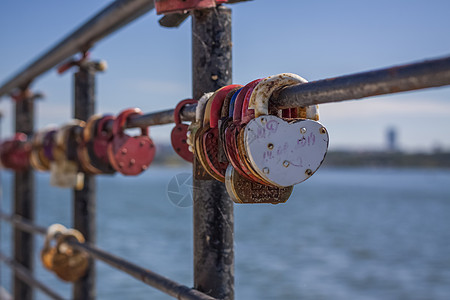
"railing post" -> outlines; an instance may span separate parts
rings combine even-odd
[[[215,180],[198,180],[194,178],[193,183],[194,262],[194,288],[216,298],[230,300],[234,299],[234,254],[233,243],[234,227],[233,204],[228,195],[224,184]],[[232,80],[231,63],[231,10],[223,5],[213,9],[194,11],[192,15],[193,97],[198,100],[203,93],[214,91],[223,86],[231,84]],[[203,168],[194,160],[194,174],[196,168]]]
[[[30,221],[34,221],[34,208],[35,204],[34,195],[34,171],[30,168],[24,171],[15,172],[14,177],[14,213]],[[13,244],[14,242],[14,257],[15,261],[23,266],[31,272],[33,272],[34,266],[34,239],[32,234],[23,231],[14,226]],[[15,131],[24,133],[28,135],[32,135],[34,128],[34,98],[30,93],[23,91],[22,96],[17,99],[15,105]],[[14,274],[13,289],[14,299],[29,300],[33,299],[33,288],[20,279],[16,274]]]
[[[74,190],[73,195],[73,226],[83,234],[87,242],[94,244],[96,243],[96,181],[94,175],[85,174],[84,181],[84,186],[82,190]],[[74,74],[74,118],[82,120],[87,120],[95,111],[95,76],[96,70],[89,66],[80,66],[78,72]],[[91,259],[89,268],[86,275],[73,285],[73,299],[91,300],[96,298],[96,289],[95,285],[96,279],[96,270],[95,261]]]

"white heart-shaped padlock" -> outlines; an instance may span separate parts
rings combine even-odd
[[[323,161],[327,152],[329,139],[327,131],[319,122],[307,119],[300,119],[289,123],[280,118],[270,115],[264,115],[250,121],[245,128],[244,135],[244,140],[249,159],[256,172],[263,178],[269,182],[277,186],[285,187],[297,184],[307,179],[319,168]]]

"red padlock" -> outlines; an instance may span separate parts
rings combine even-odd
[[[31,144],[27,142],[27,135],[23,133],[16,133],[14,138],[5,141],[1,144],[0,149],[0,158],[3,166],[7,168],[11,169],[15,171],[21,171],[26,170],[29,166],[29,158],[31,150]]]
[[[198,101],[194,99],[186,99],[179,102],[174,111],[174,119],[176,126],[172,129],[171,136],[171,142],[174,149],[179,156],[185,160],[189,162],[193,162],[193,153],[189,151],[189,146],[187,143],[187,136],[186,136],[189,126],[189,125],[181,123],[180,112],[183,107],[188,104],[196,104]]]
[[[108,159],[115,170],[125,175],[137,175],[146,170],[153,160],[155,153],[155,148],[153,142],[148,135],[148,127],[141,128],[141,135],[135,136],[130,136],[124,133],[126,121],[129,117],[143,114],[141,110],[137,108],[125,110],[118,115],[114,121],[113,126],[113,137],[108,145],[107,150]]]
[[[210,113],[209,120],[209,128],[204,134],[202,140],[203,144],[203,148],[205,152],[206,161],[210,167],[212,171],[216,173],[219,178],[225,180],[225,173],[228,165],[228,161],[224,162],[220,162],[218,157],[219,151],[219,132],[218,123],[220,116],[221,111],[225,98],[229,92],[237,88],[243,87],[240,85],[229,85],[224,87],[223,87],[217,91],[215,96],[212,100]]]
[[[110,121],[114,121],[115,117],[111,115],[105,115],[98,120],[96,125],[95,132],[93,139],[93,148],[95,156],[99,158],[101,161],[106,163],[109,162],[107,152],[108,145],[113,137],[113,133],[105,131],[105,125]]]
[[[248,179],[264,184],[260,179],[255,177],[252,173],[241,160],[239,153],[237,141],[237,137],[240,131],[245,124],[246,123],[241,120],[242,116],[242,112],[247,94],[250,90],[252,90],[261,79],[257,79],[249,83],[241,89],[235,100],[233,118],[233,122],[230,127],[226,129],[225,134],[227,152],[229,156],[229,159],[234,169],[242,176]]]

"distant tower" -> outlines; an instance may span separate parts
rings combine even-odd
[[[394,152],[398,150],[397,141],[397,130],[393,127],[389,127],[391,128],[388,128],[386,136],[387,142],[387,150],[391,152]]]

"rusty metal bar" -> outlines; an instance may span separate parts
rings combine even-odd
[[[20,277],[22,281],[27,283],[27,285],[39,288],[40,290],[53,299],[64,300],[64,298],[56,293],[49,287],[43,283],[32,276],[28,269],[22,266],[22,265],[7,257],[0,252],[0,260],[4,262],[13,270],[16,276]],[[17,298],[15,295],[14,299],[24,299],[22,298]]]
[[[31,234],[40,234],[45,235],[47,230],[43,227],[37,226],[32,223],[26,219],[22,217],[16,215],[12,216],[2,212],[0,212],[0,219],[10,223],[15,227],[16,227]]]
[[[163,276],[138,266],[121,258],[107,252],[96,247],[91,244],[81,244],[73,240],[68,240],[69,243],[80,251],[84,251],[93,256],[93,258],[100,260],[112,267],[122,271],[128,274],[142,282],[178,299],[187,300],[214,300],[214,298],[188,287],[175,282]],[[11,216],[0,211],[0,219],[11,223],[30,233],[45,235],[47,230],[45,227],[39,226],[32,223],[27,220],[17,216]]]
[[[14,213],[25,219],[32,221],[34,220],[34,208],[35,204],[34,187],[34,172],[30,166],[26,170],[14,173]],[[28,270],[32,275],[34,267],[34,239],[33,235],[18,228],[14,226],[13,242],[14,260],[19,264]],[[34,98],[29,96],[23,98],[15,103],[15,131],[24,133],[29,136],[33,133],[34,127]],[[33,288],[21,277],[16,269],[13,276],[13,294],[15,299],[28,300],[32,300],[33,296]]]
[[[295,85],[283,88],[276,96],[271,98],[271,104],[279,108],[284,108],[304,106],[342,101],[346,100],[359,99],[367,97],[395,93],[442,86],[450,84],[450,56],[445,58],[430,60],[361,73],[316,81],[305,84]]]
[[[116,256],[106,252],[88,244],[82,244],[72,241],[71,242],[72,245],[80,250],[87,252],[97,259],[102,261],[113,267],[118,269],[147,284],[171,296],[181,300],[214,300],[214,298],[196,290],[180,284],[169,279],[163,276],[124,260]]]
[[[84,236],[87,242],[94,244],[96,243],[96,184],[95,175],[84,174],[84,184],[82,190],[73,189],[73,220],[74,228],[80,231]],[[86,67],[80,67],[77,73],[74,74],[74,118],[85,121],[95,113],[95,76],[96,70],[88,66]],[[92,300],[96,298],[96,290],[95,286],[96,280],[96,270],[95,261],[91,259],[86,275],[73,284],[73,299],[77,299]]]
[[[319,104],[331,103],[340,101],[357,99],[374,96],[415,90],[450,85],[450,57],[428,60],[421,62],[417,62],[378,70],[359,73],[311,82],[299,85],[294,85],[284,88],[270,99],[270,105],[280,109]],[[174,110],[170,109],[164,111],[149,113],[132,119],[126,124],[127,128],[141,127],[168,124],[174,122],[173,116]],[[195,111],[196,105],[190,105],[181,110],[181,116],[183,121],[193,121],[195,118]],[[208,91],[214,91],[213,87]]]
[[[194,288],[218,299],[230,300],[234,299],[234,225],[233,204],[228,195],[224,184],[211,178],[206,180],[197,178],[197,174],[205,172],[202,166],[194,158],[193,171],[193,207],[194,261]],[[194,11],[192,15],[192,73],[193,97],[198,100],[203,93],[213,91],[232,83],[232,73],[231,10],[223,6],[206,10]]]
[[[0,97],[9,93],[13,92],[14,89],[21,89],[26,87],[37,77],[79,52],[86,51],[90,49],[97,42],[103,38],[119,29],[154,8],[154,0],[116,0],[102,10],[48,51],[18,73],[0,87]]]

